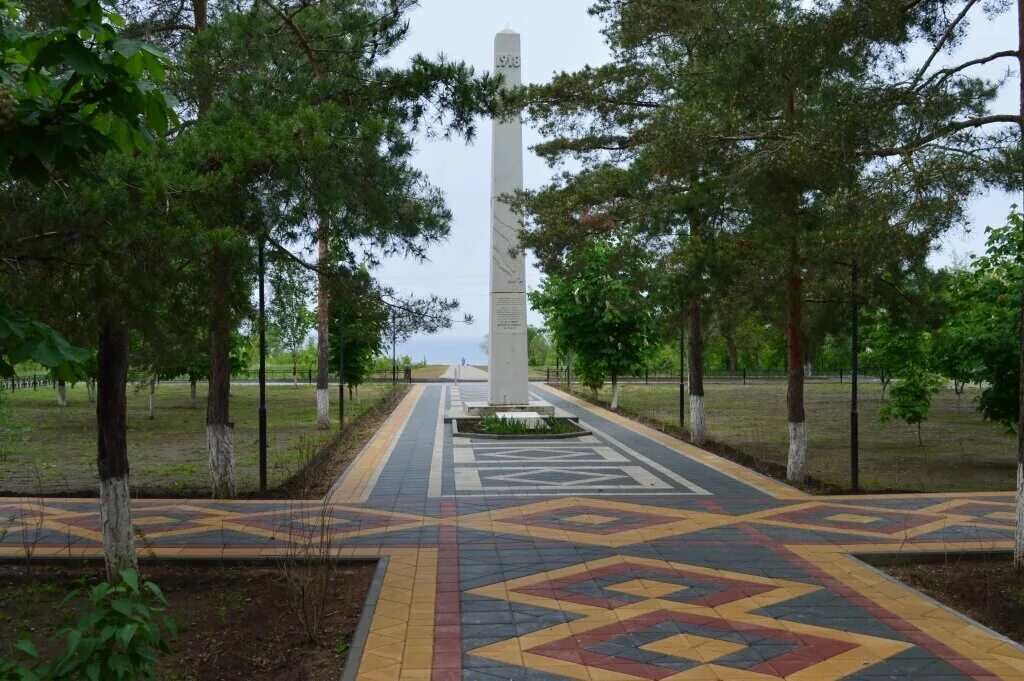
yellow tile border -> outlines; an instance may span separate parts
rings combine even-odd
[[[330,503],[361,503],[366,501],[399,440],[416,406],[425,392],[425,384],[417,384],[412,387],[389,417],[379,428],[365,448],[350,466],[339,485],[331,493],[329,499]]]
[[[567,401],[584,410],[613,422],[647,438],[655,441],[683,455],[707,466],[723,474],[753,487],[777,499],[806,499],[814,496],[736,463],[661,432],[636,421],[592,404],[575,396],[542,384],[533,384],[541,389]]]
[[[912,624],[923,632],[951,649],[959,657],[972,662],[1001,677],[1016,677],[1024,675],[1024,649],[983,627],[968,617],[938,603],[848,554],[849,547],[830,548],[802,546],[788,546],[789,550],[806,560],[862,597]]]

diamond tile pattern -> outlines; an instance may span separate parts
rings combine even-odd
[[[577,415],[593,433],[577,441],[475,442],[454,438],[442,418],[446,408],[482,386],[416,385],[324,501],[139,500],[133,504],[133,521],[153,556],[269,559],[299,542],[325,539],[339,558],[385,559],[363,626],[352,645],[343,680],[623,681],[703,679],[1016,679],[1024,681],[1024,650],[887,578],[850,555],[862,551],[933,553],[1011,547],[1016,510],[1012,493],[835,497],[812,497],[621,417],[544,388],[541,397]],[[78,559],[101,555],[102,539],[95,499],[2,499],[0,517],[10,518],[0,555],[15,558],[29,546],[33,557]]]

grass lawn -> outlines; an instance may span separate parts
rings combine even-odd
[[[412,366],[412,376],[414,379],[419,378],[439,378],[448,369],[449,365],[427,365],[423,366]],[[404,368],[399,365],[398,375],[400,381],[402,377]]]
[[[879,423],[880,388],[877,383],[860,384],[860,487],[877,490],[954,491],[1009,490],[1015,489],[1016,439],[995,423],[983,421],[972,404],[979,391],[970,387],[961,397],[958,409],[956,395],[949,389],[934,397],[931,417],[922,427],[924,446],[918,444],[916,429],[901,422]],[[756,458],[785,466],[788,449],[785,381],[772,381],[743,384],[735,382],[707,383],[705,400],[708,432],[710,439]],[[808,474],[824,482],[849,487],[849,383],[808,382],[805,389],[808,438]],[[669,428],[678,428],[678,385],[625,385],[621,386],[620,405],[624,413],[635,415]],[[604,404],[611,398],[609,385],[598,394]],[[588,389],[579,395],[593,397]]]
[[[94,404],[89,403],[84,384],[68,389],[69,407],[58,407],[55,389],[21,390],[7,394],[5,431],[0,448],[0,494],[69,494],[98,495]],[[189,408],[189,387],[187,383],[164,383],[157,386],[155,419],[148,418],[148,391],[128,387],[128,445],[132,484],[137,491],[150,496],[162,494],[208,496],[209,486],[205,437],[205,384],[200,384],[196,408]],[[315,386],[268,385],[268,485],[272,488],[293,475],[336,430],[337,388],[332,386],[333,431],[317,431],[315,425]],[[258,438],[257,427],[258,385],[238,382],[232,386],[231,416],[234,421],[238,487],[240,494],[258,489]],[[346,421],[383,400],[391,389],[391,384],[368,384],[361,387],[359,401],[346,399]]]

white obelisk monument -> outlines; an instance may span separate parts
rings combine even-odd
[[[525,407],[529,405],[528,380],[525,261],[519,245],[520,219],[500,197],[523,189],[523,148],[521,119],[517,114],[514,118],[493,121],[492,146],[490,309],[489,348],[489,405],[494,406],[512,406]],[[520,35],[507,28],[495,35],[495,72],[503,76],[506,89],[521,85],[521,58]]]

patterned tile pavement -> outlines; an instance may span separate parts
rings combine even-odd
[[[134,503],[134,521],[142,530],[145,556],[244,559],[274,558],[296,543],[328,533],[339,557],[382,557],[382,577],[351,653],[344,678],[386,681],[408,679],[640,681],[784,679],[1024,679],[1024,649],[881,574],[855,556],[1009,549],[1013,545],[1013,493],[813,497],[618,416],[537,385],[536,395],[578,415],[593,435],[573,440],[498,442],[455,438],[442,418],[452,399],[469,399],[484,386],[415,386],[324,501],[139,500]],[[0,499],[0,518],[12,518],[0,555],[76,559],[102,553],[95,499]]]

